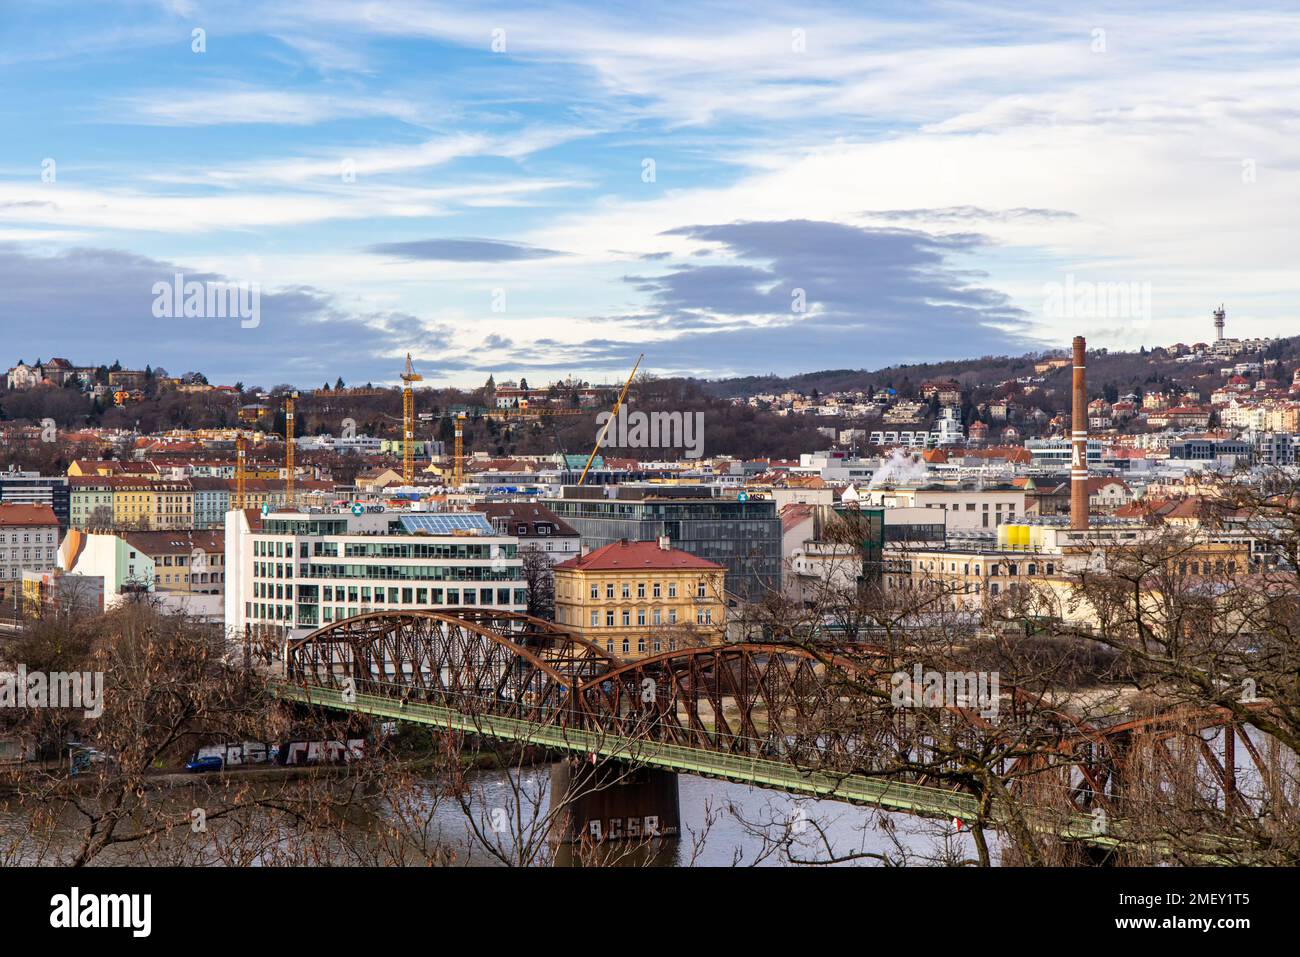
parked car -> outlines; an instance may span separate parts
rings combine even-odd
[[[224,763],[221,757],[215,756],[208,756],[204,757],[197,757],[188,762],[185,766],[188,772],[197,773],[201,773],[213,771],[220,771]]]

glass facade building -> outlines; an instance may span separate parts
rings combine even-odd
[[[584,546],[594,549],[622,540],[650,541],[666,535],[673,547],[726,567],[726,592],[747,599],[759,599],[770,590],[779,592],[781,585],[781,525],[774,501],[716,497],[709,487],[645,487],[624,485],[597,489],[569,487],[561,498],[545,500],[548,508],[579,532]]]
[[[516,537],[498,534],[480,513],[458,513],[448,522],[384,513],[319,512],[270,513],[255,530],[245,526],[243,512],[233,511],[227,514],[227,560],[226,625],[240,632],[246,623],[262,634],[273,632],[288,636],[360,614],[377,611],[426,610],[476,606],[512,611],[526,611],[527,597]]]

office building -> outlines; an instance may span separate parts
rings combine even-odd
[[[755,600],[781,589],[782,531],[774,500],[733,493],[723,498],[707,486],[658,486],[646,484],[595,488],[567,486],[561,498],[547,500],[545,504],[581,535],[583,545],[593,550],[619,541],[655,541],[666,536],[673,547],[726,568],[726,592],[739,598]]]
[[[527,604],[517,537],[498,533],[482,513],[393,513],[378,508],[357,513],[345,508],[271,512],[263,517],[253,509],[229,511],[225,527],[226,631],[242,634],[247,624],[260,635],[284,640],[345,618],[374,611],[431,610],[470,606],[524,612]]]

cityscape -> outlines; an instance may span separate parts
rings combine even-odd
[[[228,875],[253,870],[273,901],[355,870],[406,906],[421,899],[409,868],[521,868],[613,877],[725,866],[781,875],[922,872],[990,916],[1012,895],[1047,916],[1065,897],[1033,875],[1048,868],[1088,913],[1080,928],[1242,931],[1269,923],[1276,886],[1255,876],[1300,864],[1300,362],[1288,248],[1297,169],[1285,128],[1295,12],[1121,11],[818,8],[666,11],[496,5],[473,13],[424,3],[332,4],[296,12],[176,2],[77,7],[76,24],[8,10],[0,73],[32,82],[32,101],[15,107],[0,189],[0,822],[2,873],[41,876],[24,890],[40,926],[168,938],[196,919],[176,895],[201,873],[222,905],[251,899]],[[1228,70],[1209,49],[1255,56]],[[879,886],[886,904],[911,901],[900,885]]]

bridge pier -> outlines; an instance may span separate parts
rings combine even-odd
[[[560,843],[620,841],[640,841],[657,837],[675,837],[681,832],[677,774],[669,771],[632,765],[616,760],[601,760],[594,764],[588,759],[568,758],[554,763],[551,770],[551,807],[560,809],[553,819],[551,839]]]

